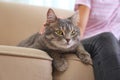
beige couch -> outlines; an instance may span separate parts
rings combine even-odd
[[[61,72],[61,73],[56,71],[52,77],[52,68],[51,64],[52,62],[52,58],[49,57],[46,52],[40,50],[28,48],[18,47],[14,46],[16,45],[22,40],[32,34],[39,31],[45,21],[46,17],[46,13],[48,9],[49,8],[43,7],[33,6],[20,4],[8,3],[4,2],[0,2],[0,80],[52,80],[54,76],[55,79],[56,80],[94,80],[93,68],[92,67],[81,63],[79,59],[74,55],[68,55],[66,56],[69,62],[69,67],[66,72]],[[57,15],[61,17],[66,17],[71,15],[74,13],[71,11],[64,10],[58,9],[54,9]]]

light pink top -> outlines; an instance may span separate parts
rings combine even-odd
[[[75,10],[79,9],[78,8],[78,5],[83,5],[87,6],[91,9],[90,16],[88,20],[88,24],[87,24],[84,36],[84,38],[87,38],[103,32],[112,32],[118,40],[120,37],[120,0],[76,0],[75,6]]]

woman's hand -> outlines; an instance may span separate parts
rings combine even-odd
[[[43,25],[40,29],[40,34],[43,34],[45,29],[45,27]]]
[[[40,27],[40,32],[38,33],[43,34],[45,30],[45,28],[44,24],[45,26],[45,22],[41,28]]]

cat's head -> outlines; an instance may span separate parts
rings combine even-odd
[[[78,19],[77,18],[78,14],[76,13],[70,17],[69,18],[61,19],[63,18],[58,18],[55,13],[52,9],[49,9],[47,13],[47,20],[45,26],[44,24],[45,28],[45,33],[44,33],[46,38],[50,43],[51,44],[56,47],[59,48],[63,49],[70,48],[76,45],[80,40],[80,31],[78,25],[77,27],[77,23]]]

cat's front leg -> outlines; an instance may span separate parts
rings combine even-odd
[[[77,54],[76,52],[77,55],[83,63],[92,65],[92,63],[93,65],[92,60],[89,53],[86,51],[82,45],[79,45],[77,49]]]
[[[60,58],[62,59],[55,59],[53,62],[53,64],[57,71],[63,71],[67,70],[68,66],[68,63],[66,59],[64,58]]]
[[[68,63],[66,59],[62,56],[61,55],[63,54],[55,53],[51,53],[50,55],[53,59],[53,67],[58,71],[63,71],[67,70],[68,66]]]

